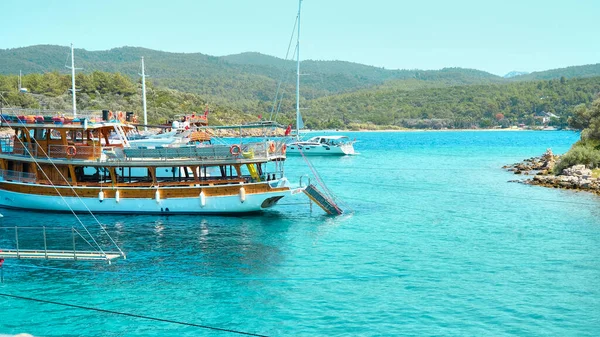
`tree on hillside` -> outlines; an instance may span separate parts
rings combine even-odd
[[[573,111],[573,116],[568,120],[569,126],[577,129],[582,130],[581,137],[582,140],[600,140],[600,98],[598,98],[592,103],[591,108],[587,108],[584,104],[577,105]]]

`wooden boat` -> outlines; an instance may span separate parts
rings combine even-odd
[[[298,193],[302,189],[293,189],[284,175],[285,147],[283,142],[263,141],[226,145],[203,142],[167,147],[136,147],[129,144],[127,134],[135,126],[117,121],[62,123],[45,118],[48,122],[27,122],[2,117],[1,126],[13,128],[14,135],[0,140],[0,207],[66,212],[123,213],[238,213],[259,211],[272,207],[283,197]]]

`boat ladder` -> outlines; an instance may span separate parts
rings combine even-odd
[[[122,126],[117,124],[117,125],[114,126],[114,129],[119,139],[122,143],[123,147],[130,147],[130,145],[124,130],[123,130]]]
[[[35,259],[58,260],[87,261],[104,261],[110,264],[112,260],[121,257],[126,258],[121,252],[105,251],[99,248],[95,250],[80,250],[77,246],[77,242],[81,245],[84,241],[90,248],[94,246],[75,228],[37,227],[2,227],[0,233],[0,260],[11,258],[18,259]],[[34,242],[39,242],[40,238],[43,242],[43,248],[33,249]],[[70,231],[70,235],[64,235],[65,231]],[[9,233],[10,231],[14,231],[14,236]],[[63,235],[59,235],[62,231]]]
[[[329,198],[323,193],[317,189],[315,185],[310,184],[304,189],[304,193],[315,203],[320,207],[327,213],[331,215],[341,215],[343,212],[338,206],[333,199]]]

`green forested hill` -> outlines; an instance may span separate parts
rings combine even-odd
[[[0,106],[52,110],[68,113],[72,110],[71,96],[69,90],[71,83],[71,75],[49,72],[42,74],[37,73],[24,75],[22,81],[28,92],[24,93],[17,91],[18,75],[0,75]],[[117,73],[109,73],[96,71],[90,74],[78,73],[76,79],[78,89],[77,98],[78,110],[98,110],[107,109],[115,111],[134,111],[141,117],[142,105],[142,95],[141,84],[133,81],[127,76]],[[147,101],[149,124],[162,123],[179,115],[205,111],[207,100],[196,94],[183,92],[163,87],[155,87],[151,82],[147,82]],[[209,104],[210,111],[209,118],[210,125],[234,124],[256,120],[256,115],[250,114],[222,105]]]
[[[193,93],[201,95],[211,102],[231,106],[246,112],[264,111],[270,106],[269,102],[275,94],[277,84],[283,79],[283,90],[289,94],[295,91],[295,62],[257,53],[248,53],[219,57],[215,57],[198,53],[171,53],[135,47],[123,47],[104,51],[88,51],[81,49],[75,49],[76,66],[82,68],[86,74],[95,71],[118,72],[138,79],[140,70],[140,57],[144,56],[146,60],[146,70],[156,85]],[[342,61],[302,61],[302,72],[309,75],[302,77],[302,96],[308,99],[334,94],[350,92],[383,84],[387,81],[417,79],[429,82],[434,82],[438,85],[500,82],[505,80],[489,73],[469,69],[451,68],[438,71],[403,70],[391,70]],[[0,74],[34,73],[52,72],[69,73],[65,66],[69,64],[70,51],[68,47],[45,45],[0,50]],[[404,84],[409,85],[414,82],[410,81]]]
[[[537,124],[544,113],[556,115],[554,124],[565,125],[574,105],[589,104],[600,91],[600,77],[590,77],[598,71],[598,65],[565,68],[506,79],[478,70],[458,68],[446,68],[435,71],[411,70],[390,70],[342,61],[302,61],[302,74],[301,101],[307,126],[315,128],[349,127],[372,125],[416,127],[487,127],[495,125]],[[295,62],[256,53],[246,53],[221,57],[215,57],[197,53],[192,54],[172,53],[132,47],[124,47],[103,51],[87,51],[76,48],[76,66],[84,68],[77,76],[77,87],[83,91],[78,96],[79,109],[103,109],[140,111],[141,105],[139,78],[141,56],[145,57],[150,84],[148,106],[152,120],[157,121],[182,113],[202,110],[206,102],[216,112],[211,116],[213,124],[252,120],[259,114],[268,115],[278,82],[282,77],[284,97],[278,121],[285,123],[294,120]],[[0,50],[0,75],[0,89],[11,105],[69,110],[70,73],[64,67],[70,55],[69,47],[44,45],[12,49]],[[17,75],[19,70],[24,71],[23,86],[30,89],[30,94],[17,94]],[[561,78],[553,80],[526,81],[527,76],[544,76]]]
[[[600,91],[600,77],[588,78],[478,85],[444,86],[434,86],[429,82],[414,79],[392,82],[380,87],[301,101],[306,126],[312,128],[345,128],[385,126],[432,128],[463,128],[517,125],[521,123],[529,125],[540,125],[542,116],[551,116],[553,125],[564,126],[574,107],[580,104],[589,105]],[[139,113],[141,109],[141,85],[120,73],[95,72],[90,74],[80,73],[76,76],[77,85],[81,90],[77,96],[79,109],[104,109],[134,111]],[[23,77],[23,83],[29,89],[29,93],[18,93],[17,88],[17,75],[0,76],[0,90],[3,94],[4,103],[11,106],[70,110],[70,75],[53,72],[42,74],[28,74]],[[200,95],[154,86],[150,81],[148,88],[148,109],[151,122],[160,122],[180,114],[203,110],[207,100]],[[227,105],[210,104],[211,108],[210,122],[214,125],[254,121],[259,113],[265,115],[265,111],[254,111],[246,112]],[[282,123],[291,123],[294,119],[294,102],[290,99],[283,102],[282,111],[276,120]],[[408,88],[404,84],[413,81]]]
[[[600,76],[600,63],[597,64],[574,66],[544,71],[536,72],[529,73],[529,74],[512,77],[511,80],[524,81],[540,80],[549,79],[558,79],[562,77],[568,78],[583,77],[591,77]]]
[[[352,93],[320,98],[306,103],[309,107],[304,116],[306,125],[331,128],[340,128],[367,123],[378,125],[392,125],[408,127],[433,128],[447,127],[452,128],[490,127],[497,125],[505,126],[517,125],[521,123],[528,125],[541,125],[544,115],[552,120],[550,125],[565,126],[576,105],[581,104],[589,105],[600,92],[600,77],[586,78],[480,85],[441,87],[429,87],[413,90],[407,90],[401,86],[397,87],[390,85],[382,88],[363,90]]]

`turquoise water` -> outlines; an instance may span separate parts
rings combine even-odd
[[[319,208],[309,209],[301,196],[261,215],[233,217],[168,216],[99,216],[100,220],[129,256],[112,264],[6,260],[4,266],[4,283],[0,285],[0,293],[60,302],[270,336],[378,336],[401,335],[486,336],[596,336],[600,330],[600,198],[589,194],[509,183],[516,176],[502,170],[501,166],[542,154],[549,146],[557,153],[564,153],[579,136],[570,132],[413,132],[405,133],[353,133],[360,156],[337,158],[315,158],[311,160],[330,189],[355,212],[341,217],[326,217]],[[232,333],[4,297],[0,296],[0,334],[30,333],[37,336],[224,336]],[[0,226],[47,225],[77,226],[74,216],[2,210]],[[292,182],[308,171],[301,158],[289,158],[285,169]],[[89,217],[83,217],[92,231],[100,232]]]

